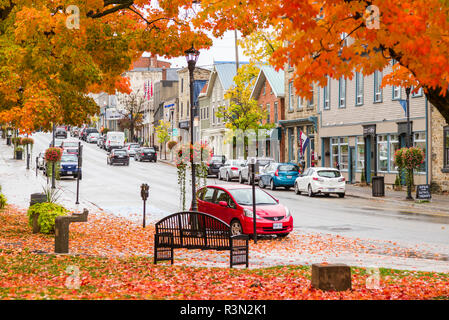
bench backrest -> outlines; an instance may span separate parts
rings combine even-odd
[[[181,212],[170,215],[157,222],[155,226],[156,230],[156,234],[164,234],[171,233],[173,237],[173,247],[176,248],[203,249],[209,249],[224,250],[230,248],[230,226],[223,221],[215,217],[208,214],[197,212],[188,211],[186,212]]]

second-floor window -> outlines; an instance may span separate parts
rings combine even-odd
[[[422,87],[420,88],[419,89],[416,93],[413,92],[415,88],[413,85],[411,88],[412,95],[411,93],[412,98],[413,97],[421,97],[423,94]]]
[[[392,100],[397,100],[401,99],[401,87],[397,86],[392,86]]]
[[[274,102],[274,122],[277,123],[278,121],[278,102]]]
[[[364,101],[364,93],[363,74],[359,72],[356,72],[355,78],[356,76],[356,105],[358,106],[363,105]]]
[[[339,102],[338,104],[339,108],[343,108],[346,107],[346,79],[343,77],[342,76],[339,80]]]
[[[323,109],[326,110],[330,109],[330,79],[331,78],[327,77],[327,84],[323,89]]]
[[[381,86],[382,80],[382,72],[380,71],[375,71],[374,76],[374,102],[382,102],[382,90]]]
[[[266,105],[267,117],[267,123],[270,123],[270,112],[271,112],[270,108],[270,104],[269,103]]]
[[[310,89],[312,95],[311,99],[308,99],[307,102],[307,107],[309,108],[313,107],[314,103],[314,92],[313,87],[311,87],[311,91]]]
[[[293,83],[291,80],[289,83],[288,89],[289,101],[288,99],[289,103],[289,111],[293,111],[293,100],[294,96],[293,95]]]

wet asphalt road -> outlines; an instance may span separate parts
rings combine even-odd
[[[406,245],[422,245],[444,255],[449,254],[449,218],[417,215],[390,203],[347,197],[341,199],[335,196],[310,198],[304,195],[296,195],[293,190],[267,190],[291,210],[296,230],[320,232],[365,239],[394,241]],[[180,204],[176,168],[163,163],[136,162],[131,158],[129,166],[107,166],[106,161],[106,152],[95,145],[84,143],[83,176],[80,186],[80,197],[111,213],[123,216],[142,216],[142,201],[140,197],[140,185],[147,182],[150,187],[150,195],[147,204],[147,213],[151,219],[156,220],[166,215],[180,210]],[[33,136],[35,140],[34,154],[46,149],[51,139],[51,134],[38,133]],[[76,179],[64,178],[58,183],[61,187],[74,193],[76,192]],[[210,177],[209,184],[227,184]],[[188,204],[191,194],[186,194]]]

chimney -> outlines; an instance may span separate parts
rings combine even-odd
[[[156,68],[157,66],[157,56],[153,55],[150,58],[150,67],[152,68]]]
[[[168,80],[166,79],[167,77],[167,71],[165,67],[162,69],[162,80]]]

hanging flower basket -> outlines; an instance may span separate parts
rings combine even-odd
[[[45,160],[48,162],[55,163],[60,161],[61,159],[63,150],[60,148],[55,147],[51,147],[47,149],[45,153]]]

